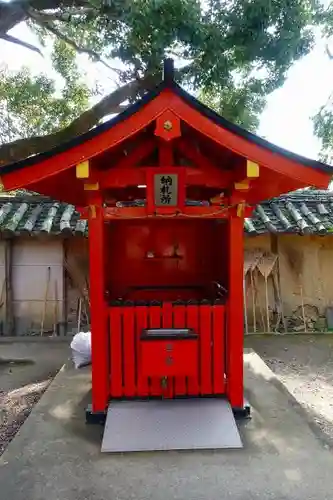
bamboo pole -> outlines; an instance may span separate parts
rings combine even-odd
[[[250,273],[251,291],[252,302],[253,320],[253,330],[255,334],[257,330],[256,321],[256,295],[254,281],[253,271],[254,270],[250,269]]]
[[[13,259],[13,243],[12,239],[5,239],[5,281],[6,285],[5,292],[6,293],[5,297],[6,307],[5,311],[6,325],[6,335],[13,335],[15,327],[14,322],[13,297],[12,279]]]
[[[77,332],[78,333],[80,331],[81,321],[82,302],[82,299],[83,298],[79,297],[78,314]]]
[[[57,334],[57,326],[59,318],[58,317],[58,284],[56,279],[55,278],[54,285],[54,298],[55,302],[54,307],[54,318],[53,331],[53,335],[56,336]]]
[[[43,308],[41,324],[41,328],[40,335],[42,336],[44,332],[44,327],[46,314],[47,306],[47,300],[49,292],[50,281],[51,277],[51,268],[50,265],[47,269],[47,277],[45,290]]]
[[[278,280],[277,270],[275,270],[272,274],[273,284],[275,288],[278,303],[279,307],[279,316],[278,320],[276,324],[275,331],[279,326],[279,324],[281,321],[284,329],[284,332],[287,333],[287,328],[285,319],[284,314],[283,304],[281,295],[279,279]]]
[[[268,287],[268,278],[265,274],[264,278],[265,286],[265,298],[266,316],[267,328],[267,332],[270,332],[270,325],[269,310],[269,306]]]
[[[300,288],[301,300],[302,313],[304,328],[304,332],[307,333],[307,328],[305,315],[304,298],[303,293],[303,289],[302,284],[300,284]]]
[[[272,273],[277,260],[277,256],[270,254],[265,254],[262,258],[257,265],[259,271],[264,278],[265,286],[265,298],[266,314],[267,328],[267,332],[270,332],[270,326],[269,307],[268,284],[268,279],[271,274]]]
[[[258,280],[259,272],[257,268],[256,268],[253,275],[254,277],[254,282],[256,298],[258,299],[259,310],[260,314],[261,322],[263,331],[265,331],[266,326],[265,323],[263,309],[262,304],[258,290]]]
[[[4,305],[4,297],[6,285],[6,276],[3,281],[1,289],[0,302],[0,307],[1,309]]]
[[[247,306],[246,289],[246,278],[244,275],[243,282],[243,292],[244,310],[244,317],[245,329],[245,333],[247,334],[249,333],[248,324]]]

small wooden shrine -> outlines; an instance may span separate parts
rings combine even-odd
[[[92,336],[92,406],[91,415],[104,415],[111,400],[117,399],[197,397],[226,397],[234,410],[245,413],[243,387],[243,232],[244,219],[258,202],[306,186],[327,188],[332,175],[331,167],[285,151],[227,121],[203,105],[174,82],[172,61],[166,60],[163,80],[157,88],[112,120],[69,142],[44,153],[1,168],[1,182],[5,190],[25,188],[75,205],[89,222],[91,326]]]

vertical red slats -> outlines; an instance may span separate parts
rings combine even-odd
[[[211,336],[211,311],[212,309],[210,305],[199,305],[199,312],[200,316],[199,320],[200,330],[200,393],[203,395],[207,395],[212,394],[212,375]]]
[[[149,309],[149,326],[151,329],[156,328],[161,328],[162,319],[161,316],[162,310],[161,306],[150,306]],[[159,379],[153,378],[150,381],[150,395],[153,396],[160,396],[162,393],[161,381]]]
[[[168,302],[164,302],[162,306],[162,328],[172,328],[173,316],[173,307],[172,303]],[[167,383],[167,388],[165,392],[165,397],[172,398],[174,395],[174,377],[170,377]]]
[[[123,307],[123,351],[124,383],[124,396],[129,397],[133,397],[136,395],[135,372],[136,372],[135,351],[136,347],[135,342],[135,320],[134,315],[135,307]]]
[[[223,394],[225,389],[224,374],[225,370],[224,365],[224,357],[225,353],[224,344],[224,307],[221,305],[213,306],[212,315],[213,322],[212,326],[213,336],[213,390],[214,394]]]
[[[122,352],[122,309],[119,307],[112,307],[110,310],[110,368],[111,378],[110,376],[111,394],[112,397],[120,397],[123,395]]]
[[[172,313],[173,315],[173,307],[172,303],[168,302],[164,302],[162,306],[162,328],[172,328],[172,324],[173,318]]]
[[[186,305],[173,305],[173,328],[186,328]],[[186,377],[175,377],[175,394],[178,396],[186,394],[187,387],[186,386]],[[186,364],[186,359],[184,359],[184,363]]]
[[[140,376],[140,336],[144,328],[190,328],[199,334],[198,377],[179,377],[169,381],[166,397],[181,396],[187,394],[191,396],[215,394],[223,394],[225,390],[225,307],[221,305],[191,305],[187,306],[176,305],[166,302],[161,306],[111,307],[110,312],[110,397],[161,396],[163,392],[161,385],[161,381],[157,378],[151,380]]]
[[[137,377],[137,396],[145,397],[149,395],[149,389],[148,378],[144,377],[140,375],[140,338],[142,331],[147,328],[148,324],[148,306],[138,306],[135,308],[136,320],[136,334],[137,344],[136,342],[137,348],[138,370]]]
[[[190,305],[186,307],[187,318],[186,319],[186,327],[192,329],[195,333],[199,334],[199,313],[197,305]],[[189,395],[195,396],[199,394],[199,378],[198,380],[199,375],[200,363],[198,359],[198,373],[196,377],[188,377],[188,385],[187,389]],[[200,347],[198,352],[199,352],[198,356],[200,357]],[[199,342],[200,344],[200,337]]]

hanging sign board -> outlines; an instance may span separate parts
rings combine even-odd
[[[178,205],[178,174],[154,174],[154,203],[156,207],[170,206],[174,207]]]
[[[179,212],[183,209],[185,202],[185,170],[181,167],[157,168],[149,167],[147,170],[147,207],[148,213],[152,214],[156,212],[171,213]]]

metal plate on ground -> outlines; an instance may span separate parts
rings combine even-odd
[[[124,452],[170,450],[216,449],[231,448],[242,448],[242,443],[230,404],[224,399],[195,399],[189,399],[111,402],[108,409],[102,445],[102,452]]]

